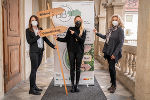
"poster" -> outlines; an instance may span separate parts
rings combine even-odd
[[[94,2],[92,1],[73,1],[71,2],[52,2],[52,7],[54,8],[61,7],[65,10],[63,14],[59,15],[53,17],[53,21],[55,26],[61,26],[73,27],[74,25],[74,20],[75,16],[79,15],[82,17],[84,24],[84,28],[86,29],[87,33],[85,43],[84,56],[82,61],[81,70],[80,80],[79,84],[82,85],[94,85],[94,35],[93,31],[94,27]],[[66,43],[62,42],[58,42],[59,49],[60,53],[60,58],[61,56],[62,63],[65,79],[67,85],[71,85],[70,75],[70,71],[69,60],[66,45]],[[58,52],[54,51],[54,65],[55,67],[54,72],[55,70],[54,77],[54,84],[55,86],[62,85],[64,84],[62,76],[59,62],[58,58],[57,53]],[[59,33],[58,37],[65,37],[66,33],[67,32],[60,34]]]

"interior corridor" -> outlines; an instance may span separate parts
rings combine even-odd
[[[42,87],[43,91],[41,95],[40,96],[30,95],[28,94],[29,88],[29,80],[23,81],[16,86],[7,93],[5,95],[3,99],[1,100],[41,100],[41,99],[50,83],[53,78],[54,70],[54,62],[53,57],[47,60],[47,63],[42,64],[39,69],[37,73],[37,84],[41,89]],[[113,94],[109,93],[107,90],[107,88],[110,86],[109,81],[110,83],[109,75],[108,71],[102,69],[101,70],[102,66],[96,59],[95,61],[95,76],[106,97],[107,97],[107,100],[133,100],[133,97],[130,92],[128,92],[118,81],[117,84],[117,89],[115,93]],[[64,91],[64,96],[65,94],[65,89]],[[68,91],[69,93],[69,90]]]

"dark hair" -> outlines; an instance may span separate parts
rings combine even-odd
[[[31,19],[34,17],[38,23],[37,27],[39,28],[39,20],[37,16],[36,15],[32,15],[29,20],[29,30],[33,31],[32,24],[31,23]]]

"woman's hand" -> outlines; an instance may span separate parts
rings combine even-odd
[[[72,35],[73,33],[74,35],[74,31],[70,30]]]
[[[56,44],[54,48],[57,49],[58,48]]]
[[[115,59],[115,56],[113,55],[112,54],[111,59]]]
[[[41,36],[40,35],[40,31],[42,30],[38,30],[37,35]]]
[[[97,30],[95,29],[92,30],[94,31],[92,32],[97,33]]]
[[[57,40],[58,36],[57,38],[57,35],[53,35],[56,40]]]

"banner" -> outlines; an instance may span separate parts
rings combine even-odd
[[[93,31],[94,27],[94,2],[92,1],[74,1],[70,2],[52,2],[52,7],[55,8],[60,7],[64,9],[65,9],[64,13],[60,15],[57,15],[53,17],[53,21],[55,26],[59,26],[74,27],[74,20],[75,16],[79,15],[82,17],[84,24],[84,28],[85,28],[87,32],[85,44],[84,55],[82,62],[81,68],[80,83],[78,84],[83,85],[94,85],[94,35]],[[71,84],[70,75],[70,70],[68,54],[67,50],[66,43],[62,42],[58,42],[59,50],[60,50],[60,54],[62,61],[66,84],[69,85]],[[55,67],[54,84],[55,86],[59,85],[63,85],[63,79],[61,73],[60,66],[58,58],[57,53],[58,52],[54,51],[54,63]],[[66,33],[62,33],[64,34],[58,34],[58,37],[65,37]]]

